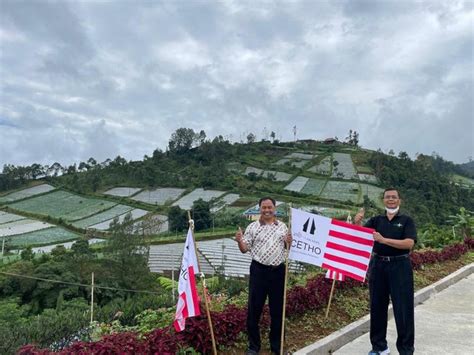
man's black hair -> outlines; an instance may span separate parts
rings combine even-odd
[[[275,199],[274,199],[271,197],[262,197],[261,199],[260,197],[259,204],[258,203],[259,207],[260,207],[263,201],[268,200],[272,201],[273,205],[276,206],[276,202]]]

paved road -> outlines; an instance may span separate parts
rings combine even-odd
[[[466,355],[474,354],[474,274],[471,275],[433,296],[424,303],[419,305],[415,309],[415,321],[416,325],[415,336],[415,353],[423,355],[441,354]],[[371,347],[368,333],[343,346],[333,354],[340,355],[359,355],[367,354]],[[389,346],[392,354],[397,354],[396,345],[396,330],[393,317],[389,322],[387,336]]]

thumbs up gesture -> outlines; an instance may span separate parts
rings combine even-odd
[[[243,234],[241,227],[239,225],[237,232],[236,231],[235,237],[236,241],[240,244],[242,240]]]
[[[365,209],[362,207],[357,213],[354,218],[354,224],[359,225],[361,225],[365,214]]]

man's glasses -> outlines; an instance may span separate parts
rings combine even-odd
[[[391,199],[395,200],[399,199],[399,197],[395,195],[386,195],[388,196],[384,196],[384,199],[388,200]]]

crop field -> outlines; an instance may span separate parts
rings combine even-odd
[[[160,233],[167,232],[169,229],[168,217],[164,215],[157,214],[150,216],[151,223],[143,223],[146,221],[141,220],[134,223],[134,233],[142,234],[147,235],[155,235]]]
[[[273,164],[278,165],[284,165],[287,163],[292,166],[297,168],[301,168],[308,164],[308,160],[294,160],[286,158],[284,158],[279,160],[275,163]]]
[[[201,188],[197,188],[190,193],[184,196],[173,204],[173,206],[178,206],[183,209],[187,210],[191,209],[193,202],[201,199],[208,202],[223,195],[226,191],[210,190],[205,190]]]
[[[2,224],[20,220],[25,219],[27,218],[25,217],[10,213],[0,211],[0,225]]]
[[[139,191],[141,190],[141,188],[123,187],[115,187],[104,192],[104,194],[113,196],[122,197],[129,197],[135,194]]]
[[[22,220],[11,221],[13,222],[5,223],[0,225],[0,236],[12,236],[39,230],[49,228],[54,226],[48,223],[36,220],[30,219],[20,219]]]
[[[117,216],[124,214],[132,210],[134,208],[129,206],[119,204],[105,211],[77,221],[73,222],[72,225],[79,228],[86,228],[93,225],[109,220],[111,220]]]
[[[275,181],[288,181],[291,177],[292,175],[287,173],[270,170],[265,170],[264,172],[263,170],[262,176],[265,178],[269,178],[273,177]]]
[[[329,175],[331,172],[331,157],[329,156],[327,156],[318,164],[307,170],[309,171],[318,174],[325,175]]]
[[[22,234],[11,237],[9,241],[9,245],[13,247],[25,247],[29,245],[37,245],[53,243],[58,242],[67,241],[79,238],[79,235],[59,227],[53,227],[45,229]]]
[[[0,197],[0,203],[12,202],[18,200],[30,197],[39,194],[51,191],[55,189],[56,188],[52,186],[47,184],[43,184],[32,187],[24,189],[19,191],[13,192],[5,196]]]
[[[359,180],[367,182],[376,183],[378,181],[375,175],[369,174],[362,174],[360,173],[358,174]]]
[[[82,219],[112,207],[117,204],[116,203],[95,198],[87,198],[64,191],[55,191],[50,193],[14,203],[10,205],[13,208],[26,212],[40,214],[46,216],[48,215],[57,218],[61,218],[68,221],[72,221]]]
[[[258,168],[252,167],[247,167],[244,173],[245,175],[256,174],[258,176],[260,176],[263,172],[263,170]]]
[[[302,193],[318,196],[319,196],[326,182],[326,180],[310,178],[307,182],[304,187],[299,191]]]
[[[285,157],[285,158],[298,159],[310,160],[316,157],[316,155],[303,153],[295,152],[290,154],[286,156]]]
[[[357,179],[357,173],[351,158],[350,154],[340,153],[333,153],[333,168],[331,177],[347,179]],[[334,162],[338,162],[337,166],[334,166]]]
[[[298,176],[285,187],[284,189],[290,191],[299,192],[303,189],[307,182],[308,182],[309,178]]]
[[[66,249],[70,249],[71,247],[75,242],[76,241],[70,241],[68,242],[55,244],[32,248],[33,253],[49,253],[56,247],[60,245],[64,246]],[[88,244],[91,245],[98,243],[104,242],[105,240],[106,239],[93,238],[88,240]]]
[[[371,201],[372,200],[376,205],[377,206],[383,208],[382,197],[382,196],[384,189],[372,185],[366,184],[361,183],[360,185],[362,196],[367,195]]]
[[[357,183],[348,182],[332,181],[328,181],[321,195],[322,198],[337,200],[341,201],[345,201],[349,200],[355,203],[359,203],[359,184]]]
[[[145,190],[141,192],[132,198],[134,200],[139,201],[150,204],[157,205],[164,205],[171,202],[175,200],[182,195],[185,189],[177,188],[158,188],[154,190]]]
[[[231,204],[238,200],[241,196],[238,194],[233,193],[229,193],[219,199],[214,205],[211,209],[211,213],[212,211],[214,213]]]
[[[142,217],[146,215],[149,211],[144,210],[140,209],[132,209],[132,210],[128,212],[118,216],[118,220],[120,223],[124,221],[125,216],[129,213],[131,213],[132,220],[134,220]],[[108,230],[110,226],[110,224],[113,220],[115,218],[111,218],[111,219],[89,226],[88,228],[99,230]]]
[[[358,173],[363,174],[373,174],[374,172],[373,170],[370,166],[366,165],[356,165],[356,169]]]

